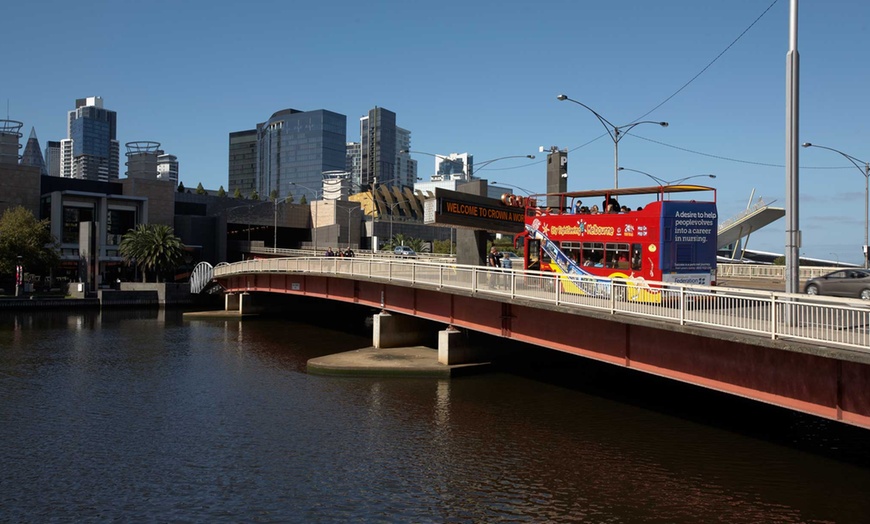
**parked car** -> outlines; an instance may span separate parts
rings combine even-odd
[[[864,269],[845,269],[832,272],[823,276],[810,279],[805,285],[805,292],[810,295],[826,295],[844,297],[859,298],[865,300],[870,300],[870,270]]]
[[[416,253],[413,249],[408,246],[396,246],[394,250],[394,255],[405,258],[416,258]]]

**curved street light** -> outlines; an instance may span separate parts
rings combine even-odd
[[[695,178],[705,177],[715,179],[717,175],[711,174],[703,174],[693,175],[669,181],[665,180],[642,171],[623,167],[619,167],[618,170],[621,171],[623,170],[638,173],[646,176],[653,180],[658,184],[662,186],[666,186],[675,185],[686,181]]]
[[[535,155],[510,155],[487,160],[477,163],[472,162],[470,166],[466,166],[467,173],[469,178],[473,176],[473,171],[477,169],[482,169],[486,166],[494,162],[505,159],[516,158],[522,158],[535,159]],[[398,152],[401,153],[409,153],[422,154],[442,159],[448,159],[449,156],[420,151],[403,149]]]
[[[535,193],[522,187],[507,183],[493,181],[490,185],[497,186],[506,186],[514,188],[519,190],[522,191],[528,195],[531,195]]]
[[[614,143],[614,188],[618,188],[618,173],[619,169],[618,152],[618,143],[630,130],[639,125],[644,124],[656,124],[662,127],[666,127],[670,124],[664,121],[638,121],[620,126],[616,126],[590,107],[563,94],[558,94],[557,99],[561,101],[570,101],[583,107],[592,112],[604,127]]]
[[[864,243],[863,247],[864,255],[864,269],[870,268],[870,239],[868,233],[870,230],[870,162],[866,162],[833,148],[818,145],[807,142],[801,145],[805,148],[815,147],[832,151],[837,153],[850,161],[862,174],[865,178],[865,203],[864,236]],[[858,165],[864,163],[864,168]]]

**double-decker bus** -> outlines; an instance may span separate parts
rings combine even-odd
[[[626,279],[626,300],[660,302],[659,285],[649,285],[649,281],[686,284],[715,285],[717,241],[717,227],[716,189],[710,187],[685,184],[583,191],[531,196],[527,198],[509,198],[511,202],[521,201],[525,208],[525,230],[515,237],[515,246],[522,249],[525,269],[550,271],[566,275],[560,281],[564,291],[582,294],[606,295],[612,292],[611,279]],[[553,207],[539,206],[542,202],[559,203]]]

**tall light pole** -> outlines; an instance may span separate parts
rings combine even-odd
[[[715,179],[717,175],[711,174],[703,174],[693,175],[669,181],[665,180],[642,171],[623,167],[619,167],[618,169],[637,173],[647,176],[661,186],[668,186],[678,184],[694,178],[706,177],[708,178]]]
[[[570,101],[583,107],[592,112],[604,127],[614,143],[614,188],[618,188],[618,173],[619,169],[618,152],[618,142],[635,127],[642,124],[656,124],[662,127],[666,127],[670,124],[664,121],[638,121],[619,126],[613,124],[597,112],[588,106],[563,94],[558,94],[557,99],[561,101]]]
[[[292,196],[289,196],[278,199],[278,198],[274,199],[273,233],[273,253],[277,253],[277,221],[278,203],[286,201],[288,199],[292,198]]]
[[[349,208],[342,208],[348,215],[348,227],[347,231],[348,237],[347,243],[349,249],[351,245],[351,217],[355,211],[361,210],[361,207],[353,207]],[[358,248],[359,250],[359,245]]]
[[[870,253],[868,253],[870,241],[870,162],[863,161],[836,149],[807,142],[801,145],[806,148],[813,147],[830,150],[839,154],[851,162],[862,174],[865,178],[865,201],[864,224],[864,242],[863,249],[864,269],[870,268]],[[865,164],[862,170],[860,164]]]
[[[785,289],[786,293],[800,293],[800,253],[799,200],[799,73],[800,58],[797,48],[798,0],[791,0],[789,20],[789,49],[787,53],[786,74],[786,128],[785,132],[786,166],[786,204]]]

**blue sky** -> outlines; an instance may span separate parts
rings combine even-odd
[[[181,180],[187,187],[227,185],[228,133],[252,128],[281,108],[328,109],[348,116],[348,140],[359,140],[358,118],[377,105],[396,112],[399,125],[412,131],[412,149],[435,153],[470,152],[480,161],[510,155],[537,154],[536,161],[502,160],[477,173],[482,177],[538,191],[544,190],[545,168],[538,146],[569,148],[569,190],[611,188],[613,181],[613,143],[594,116],[579,105],[555,100],[561,92],[591,107],[618,126],[639,118],[669,121],[668,129],[644,124],[620,142],[620,165],[670,180],[703,173],[715,173],[721,221],[745,209],[751,192],[776,205],[785,206],[785,67],[788,44],[789,0],[670,1],[446,1],[430,4],[413,2],[273,1],[232,2],[11,2],[3,8],[5,41],[16,43],[0,56],[0,98],[9,105],[8,117],[35,128],[41,143],[66,137],[65,118],[77,97],[102,96],[107,107],[118,112],[119,141],[154,140],[180,159]],[[828,146],[870,161],[870,67],[870,3],[863,0],[801,1],[798,44],[801,60],[801,140]],[[864,176],[837,154],[819,149],[801,149],[800,220],[805,255],[860,263],[864,229]],[[749,248],[783,252],[785,219],[751,236]],[[697,75],[774,3],[773,7],[706,71],[658,109],[646,115]],[[649,178],[623,170],[619,185],[645,185]],[[417,155],[420,177],[432,174],[432,157]]]

